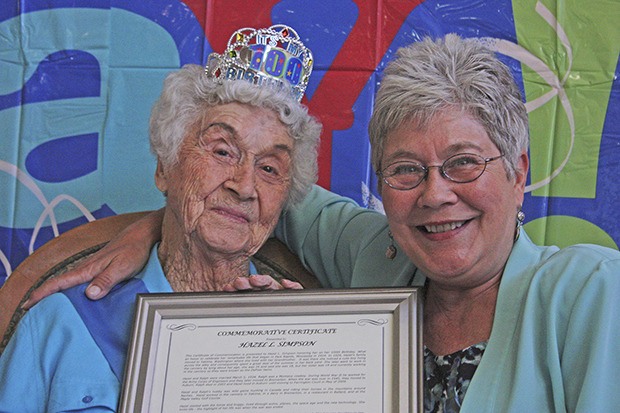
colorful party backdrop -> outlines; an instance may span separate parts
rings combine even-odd
[[[105,216],[162,207],[164,199],[153,184],[155,161],[149,151],[147,133],[148,115],[166,74],[186,63],[204,64],[210,51],[222,51],[235,28],[264,27],[277,23],[291,24],[314,53],[315,68],[304,102],[324,125],[320,155],[320,184],[371,208],[382,209],[376,191],[376,178],[370,166],[366,127],[382,70],[398,48],[427,36],[439,36],[449,32],[485,39],[511,68],[525,96],[531,122],[531,169],[524,208],[528,231],[538,243],[563,245],[580,242],[593,242],[617,248],[620,242],[620,83],[618,76],[620,37],[620,3],[616,0],[496,0],[439,0],[417,1],[387,0],[186,0],[0,0],[0,263],[0,285],[26,256],[51,238],[79,224]]]

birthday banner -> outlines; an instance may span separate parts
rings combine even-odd
[[[199,0],[0,0],[0,286],[23,259],[56,235],[93,219],[121,213],[160,208],[164,201],[152,180],[156,164],[148,145],[148,117],[166,74],[187,63],[204,64],[210,51],[222,52],[233,30],[244,27],[260,28],[280,23],[292,26],[315,55],[315,67],[304,102],[324,125],[320,154],[320,185],[354,199],[366,207],[383,210],[376,191],[376,178],[370,166],[367,127],[382,70],[398,48],[429,36],[440,36],[453,31],[465,37],[484,38],[512,70],[525,98],[531,123],[531,168],[524,207],[528,231],[538,243],[564,245],[587,241],[617,248],[620,243],[620,84],[619,78],[620,4],[617,0],[503,0],[484,2],[473,0],[410,1],[394,0]]]

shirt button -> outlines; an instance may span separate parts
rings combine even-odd
[[[82,402],[85,403],[91,403],[93,401],[93,397],[91,396],[85,396],[82,398]]]

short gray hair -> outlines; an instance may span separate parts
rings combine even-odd
[[[369,127],[372,163],[376,173],[382,169],[381,161],[386,136],[404,122],[412,120],[424,127],[433,116],[448,108],[457,108],[471,115],[480,122],[493,142],[505,156],[504,165],[509,176],[513,177],[520,154],[529,146],[529,132],[527,112],[519,90],[508,67],[504,64],[478,39],[463,39],[454,34],[448,34],[445,38],[434,40],[427,38],[398,50],[396,59],[386,66],[376,100]]]
[[[317,179],[318,171],[317,159],[321,128],[321,124],[308,114],[307,108],[299,103],[286,88],[260,87],[243,80],[221,81],[206,77],[203,66],[189,64],[167,76],[160,97],[153,107],[150,120],[150,142],[152,152],[166,165],[173,165],[178,159],[178,152],[188,128],[196,122],[209,107],[235,102],[273,110],[285,126],[294,142],[292,153],[291,189],[285,207],[287,208],[303,199]]]

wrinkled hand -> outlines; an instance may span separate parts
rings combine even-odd
[[[92,281],[86,290],[87,297],[94,300],[104,297],[117,284],[136,275],[148,260],[152,245],[159,240],[161,229],[161,211],[156,211],[130,225],[100,250],[80,263],[72,270],[48,280],[34,291],[22,307],[28,309],[50,294],[87,282]]]
[[[75,268],[59,276],[49,279],[34,291],[22,308],[29,309],[42,299],[53,293],[87,282],[92,281],[86,290],[87,297],[94,300],[101,298],[107,294],[113,286],[124,280],[132,277],[144,266],[145,262],[138,259],[144,254],[135,251],[140,249],[126,246],[120,248],[113,245],[109,248],[106,246],[93,255],[86,259]]]
[[[303,287],[300,283],[285,279],[280,280],[280,282],[277,281],[269,275],[249,275],[251,276],[238,277],[232,282],[223,287],[223,291],[233,292],[238,291],[260,291],[264,290],[303,289]]]

